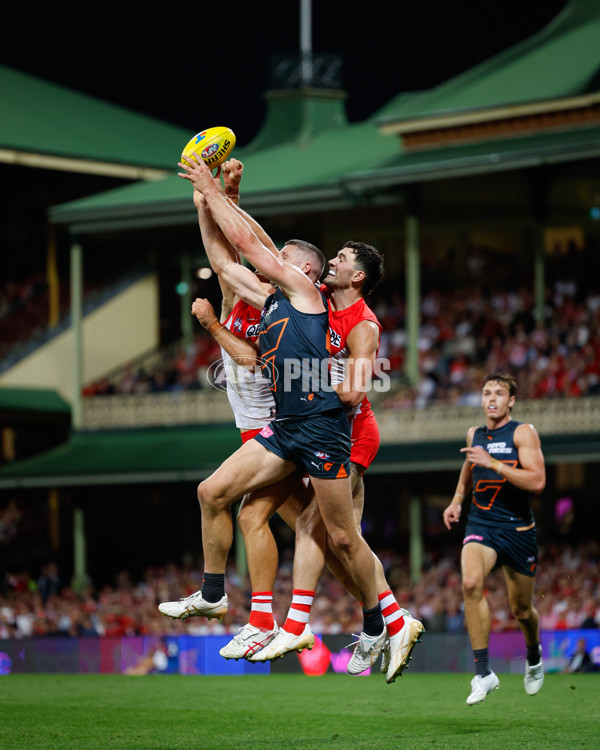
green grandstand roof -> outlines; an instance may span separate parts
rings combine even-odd
[[[596,0],[573,0],[563,12],[539,34],[432,91],[418,94],[400,94],[365,123],[348,125],[341,114],[342,98],[299,90],[295,95],[282,93],[270,99],[264,127],[254,143],[233,153],[245,163],[243,204],[248,210],[265,215],[353,208],[369,190],[371,202],[383,201],[380,188],[429,180],[534,166],[600,156],[600,129],[594,125],[531,134],[476,143],[406,151],[397,137],[383,133],[380,125],[403,117],[418,118],[443,110],[490,107],[502,103],[578,94],[598,86],[598,69],[600,61],[600,6]],[[196,222],[188,185],[174,174],[151,184],[136,184],[51,208],[51,222],[69,224],[74,231],[85,233]]]
[[[56,391],[48,389],[33,389],[13,387],[0,388],[0,412],[21,412],[30,411],[68,414],[71,410],[70,406]]]
[[[289,213],[355,205],[365,191],[422,181],[536,166],[558,162],[600,157],[600,126],[564,132],[540,133],[509,139],[409,152],[403,151],[395,137],[382,137],[370,122],[319,135],[302,149],[291,143],[244,156],[242,149],[235,155],[244,161],[243,207],[248,210],[272,215],[280,211]],[[197,220],[188,183],[174,175],[162,180],[134,184],[55,207],[51,211],[52,222],[71,224],[74,231],[88,232],[193,223]]]
[[[39,455],[0,467],[0,489],[44,487],[83,486],[98,484],[118,484],[186,481],[197,481],[207,476],[240,446],[239,433],[232,424],[206,426],[74,433],[67,443]],[[447,441],[434,443],[383,444],[369,470],[370,474],[395,473],[410,473],[426,471],[459,470],[464,460],[460,448],[465,441]],[[596,434],[547,435],[544,439],[544,452],[546,464],[600,461],[600,437]]]
[[[398,102],[379,115],[380,124],[425,118],[446,113],[493,108],[501,106],[564,98],[600,90],[600,3],[596,0],[573,0],[543,30],[522,42],[427,92],[422,93],[408,100]]]
[[[251,197],[263,196],[269,203],[273,197],[284,195],[287,202],[300,200],[300,194],[307,190],[305,199],[316,200],[339,193],[339,181],[342,176],[356,170],[363,170],[383,167],[398,153],[397,139],[381,135],[372,121],[320,133],[306,142],[293,141],[259,151],[238,149],[232,155],[244,161],[245,169],[243,190],[245,207]],[[51,217],[54,222],[67,223],[79,221],[114,219],[137,216],[143,226],[146,219],[151,223],[163,222],[163,214],[183,213],[183,221],[195,221],[195,214],[191,201],[191,189],[187,182],[176,176],[176,159],[173,168],[174,174],[162,180],[149,183],[138,183],[51,208]]]
[[[182,149],[193,134],[179,127],[43,80],[13,69],[0,65],[0,100],[2,111],[0,122],[0,149],[70,158],[166,169],[171,169]]]

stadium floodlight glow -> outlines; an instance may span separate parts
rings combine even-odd
[[[205,280],[211,278],[211,277],[213,273],[212,269],[208,267],[202,267],[198,269],[197,268],[196,274],[197,278]]]

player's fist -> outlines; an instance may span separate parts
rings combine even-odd
[[[197,319],[204,328],[208,328],[213,323],[217,321],[217,318],[214,309],[211,304],[207,299],[198,298],[193,302],[191,312]]]
[[[241,181],[244,165],[238,160],[233,158],[226,161],[222,166],[222,174],[225,190],[230,189],[238,190]]]

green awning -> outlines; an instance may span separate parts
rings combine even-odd
[[[0,389],[0,412],[24,412],[28,411],[69,414],[71,410],[70,406],[56,391],[48,389],[33,389],[13,387],[4,387]]]
[[[98,99],[10,68],[0,65],[0,98],[2,102],[2,115],[0,119],[0,148],[63,158],[92,160],[98,162],[166,169],[174,167],[184,145],[195,134],[180,127]]]
[[[264,148],[260,151],[235,149],[233,155],[243,161],[245,167],[243,187],[244,207],[256,208],[262,204],[268,210],[277,204],[283,194],[286,204],[295,204],[295,210],[302,210],[308,200],[314,202],[345,198],[339,186],[340,178],[353,172],[384,167],[398,152],[397,138],[382,135],[374,124],[370,122],[340,127],[317,134],[307,142],[294,141]],[[172,164],[173,175],[157,181],[133,184],[53,207],[49,211],[52,222],[76,225],[84,232],[95,221],[99,230],[157,224],[190,223],[197,221],[191,198],[192,193],[189,183],[176,176],[178,155]],[[120,224],[134,219],[137,224]]]
[[[232,424],[197,427],[83,432],[74,433],[66,443],[42,454],[0,467],[0,488],[15,487],[53,487],[83,485],[187,481],[199,480],[206,476],[241,445],[239,433]]]
[[[210,426],[88,432],[74,433],[67,443],[37,456],[0,467],[0,489],[78,486],[104,484],[163,483],[201,480],[207,476],[241,445],[239,433],[232,423]],[[383,444],[369,471],[370,475],[395,473],[402,474],[427,471],[458,470],[464,459],[459,449],[465,444],[459,440],[431,443]],[[547,464],[600,461],[600,433],[550,436],[541,439]]]
[[[540,32],[427,92],[423,92],[408,100],[399,100],[380,114],[379,124],[427,119],[436,116],[525,104],[539,101],[549,101],[571,97],[598,90],[598,76],[600,69],[600,7],[597,0],[573,0]]]
[[[273,215],[284,211],[288,213],[354,206],[362,194],[384,188],[435,179],[442,179],[600,157],[600,127],[583,127],[564,132],[538,133],[521,137],[412,152],[403,152],[395,137],[383,137],[371,126],[352,126],[347,130],[322,134],[304,149],[289,144],[243,158],[247,173],[244,185],[244,208],[255,214]],[[194,224],[197,220],[188,183],[175,175],[152,183],[138,183],[53,208],[51,212],[52,222],[71,224],[72,229],[82,233],[181,224]],[[369,154],[359,153],[364,143],[369,143]]]

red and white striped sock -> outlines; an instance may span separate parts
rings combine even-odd
[[[272,610],[273,592],[253,592],[249,623],[255,627],[265,630],[271,630],[274,625],[274,620]]]
[[[283,627],[286,632],[299,635],[304,631],[305,626],[308,622],[311,608],[315,594],[315,592],[306,590],[294,589],[293,591],[292,602],[285,622]]]
[[[391,590],[386,590],[379,595],[383,617],[388,631],[388,635],[392,636],[398,633],[404,625],[404,619],[399,606]]]

